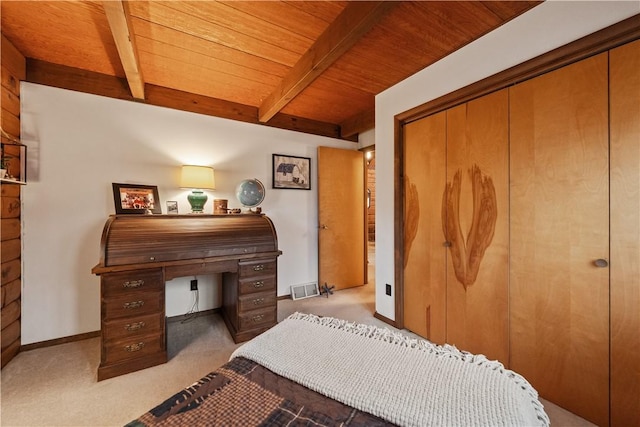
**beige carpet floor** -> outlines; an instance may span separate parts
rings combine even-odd
[[[165,364],[100,382],[96,382],[96,372],[100,357],[100,339],[96,338],[22,352],[1,371],[1,397],[0,425],[5,426],[121,426],[132,420],[227,361],[230,355],[238,345],[234,344],[220,316],[215,314],[200,316],[189,322],[172,321],[168,323],[169,361]],[[336,292],[328,297],[320,296],[295,301],[283,300],[278,303],[279,321],[295,311],[342,318],[352,321],[391,327],[374,318],[374,289],[372,283],[361,287]],[[554,426],[591,426],[588,422],[548,402],[543,402]]]

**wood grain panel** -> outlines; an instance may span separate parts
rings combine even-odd
[[[12,43],[26,57],[69,66],[122,77],[124,73],[112,35],[101,2],[97,1],[38,1],[36,2],[2,2],[2,30],[4,34],[20,35],[20,37],[9,37]]]
[[[2,66],[8,70],[10,74],[14,76],[17,81],[24,79],[26,72],[25,56],[2,34],[0,45],[2,52]],[[14,88],[18,90],[13,90],[13,94],[19,95],[19,88]],[[15,85],[19,87],[19,84]]]
[[[13,345],[17,342],[19,343],[19,339],[21,334],[20,322],[15,321],[3,327],[0,334],[1,347],[3,351]]]
[[[365,284],[366,257],[365,218],[365,177],[363,152],[320,146],[318,150],[318,204],[319,208],[318,253],[319,286],[327,284],[338,289],[348,288]]]
[[[5,110],[16,117],[19,117],[20,113],[20,98],[9,90],[0,90],[1,95],[0,104],[3,110]]]
[[[441,214],[442,191],[445,185],[446,173],[446,113],[442,112],[406,125],[404,129],[404,237],[404,327],[438,344],[443,344],[446,340],[446,250],[442,233]]]
[[[640,39],[610,52],[610,141],[611,213],[611,422],[612,426],[640,426],[640,354],[637,350],[640,346],[640,72]]]
[[[153,40],[151,54],[156,50],[154,43],[158,43],[158,48],[162,52],[162,56],[166,56],[167,52],[163,49],[163,45],[177,47],[190,54],[206,55],[215,59],[226,72],[233,73],[233,65],[237,66],[239,70],[247,69],[281,77],[285,75],[289,67],[269,60],[251,55],[217,43],[211,42],[207,40],[144,20],[133,17],[132,22],[136,37]]]
[[[2,241],[7,240],[19,238],[21,234],[21,226],[20,219],[16,218],[9,218],[5,219],[3,218],[0,223],[0,238]]]
[[[2,300],[1,305],[4,306],[16,300],[20,299],[21,295],[21,280],[13,280],[9,282],[5,282],[3,277],[2,286]]]
[[[510,89],[511,209],[510,331],[511,347],[511,368],[526,377],[543,397],[599,425],[608,425],[609,375],[609,269],[594,266],[594,260],[609,257],[608,177],[608,131],[607,54],[601,54],[517,85]]]
[[[451,109],[447,111],[447,182],[452,183],[456,174],[462,179],[458,200],[447,200],[452,204],[459,203],[457,211],[447,213],[457,215],[454,222],[449,216],[446,222],[458,229],[461,237],[457,243],[453,241],[447,252],[447,342],[467,351],[484,354],[491,359],[497,359],[507,366],[509,353],[508,314],[508,281],[509,205],[508,148],[509,144],[508,91],[503,90]],[[458,261],[467,266],[464,270],[466,280],[475,279],[469,283],[461,283]],[[455,260],[456,252],[464,255],[464,260]],[[480,194],[481,189],[490,190],[492,194]],[[456,244],[463,246],[458,252]]]
[[[15,259],[19,259],[21,255],[21,239],[12,239],[10,240],[4,240],[0,243],[1,251],[1,262],[4,263]]]
[[[0,201],[1,207],[1,216],[3,219],[10,218],[19,218],[21,209],[20,199],[18,195],[18,197],[5,197],[3,196]],[[12,184],[2,184],[2,187],[8,186]]]
[[[1,366],[3,369],[5,365],[8,364],[11,359],[17,355],[21,348],[19,340],[16,340],[6,348],[2,349],[1,356]]]
[[[260,40],[254,32],[260,29],[256,27],[250,29],[253,35],[247,35],[234,28],[228,28],[236,21],[226,21],[215,15],[213,7],[221,11],[223,7],[232,10],[224,5],[216,5],[212,2],[197,2],[198,9],[194,9],[196,3],[190,4],[186,2],[130,2],[130,11],[132,16],[180,31],[212,42],[221,44],[234,49],[288,66],[292,66],[301,54],[311,44],[311,40],[302,40],[291,35],[295,42],[288,41],[281,29],[269,35],[264,27],[264,36],[273,38],[270,42]],[[238,22],[238,24],[246,27],[248,23]]]
[[[20,300],[15,300],[10,303],[2,307],[1,314],[0,324],[4,325],[8,325],[19,320],[21,312],[21,307]]]

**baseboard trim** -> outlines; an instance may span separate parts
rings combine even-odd
[[[54,339],[28,344],[20,346],[19,352],[54,346],[67,343],[80,341],[93,338],[100,337],[102,332],[99,329],[98,331],[94,331],[70,336]],[[197,316],[203,316],[221,313],[221,308],[215,308],[213,309],[197,312]],[[167,320],[169,322],[182,321],[190,316],[185,314],[176,316],[168,317]]]
[[[72,342],[80,341],[101,336],[101,332],[100,330],[94,331],[70,336],[54,339],[39,342],[23,345],[22,344],[19,351],[28,351],[36,349],[41,348],[49,347]]]
[[[397,325],[395,321],[388,318],[380,314],[376,311],[375,313],[374,311],[374,317],[394,327],[395,328],[397,328]]]
[[[166,320],[168,323],[179,322],[186,320],[194,316],[200,317],[201,316],[206,316],[221,313],[221,308],[220,307],[207,310],[199,311],[192,314],[176,315],[178,316],[167,317]]]
[[[278,296],[277,299],[279,301],[287,299],[292,299],[291,295],[289,294],[285,294],[287,295]]]

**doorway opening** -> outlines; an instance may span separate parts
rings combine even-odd
[[[368,147],[363,150],[365,155],[366,185],[367,196],[365,209],[367,221],[367,229],[365,235],[367,250],[367,283],[375,290],[375,202],[376,198],[375,161],[375,147]]]

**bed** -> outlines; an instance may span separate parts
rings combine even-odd
[[[469,426],[473,425],[502,426],[549,426],[549,420],[535,390],[522,376],[505,368],[501,363],[448,346],[440,346],[384,328],[348,322],[344,320],[301,313],[295,313],[271,329],[239,347],[227,363],[129,423],[127,427],[159,426],[232,425],[327,425],[374,426],[381,425],[428,426]]]

